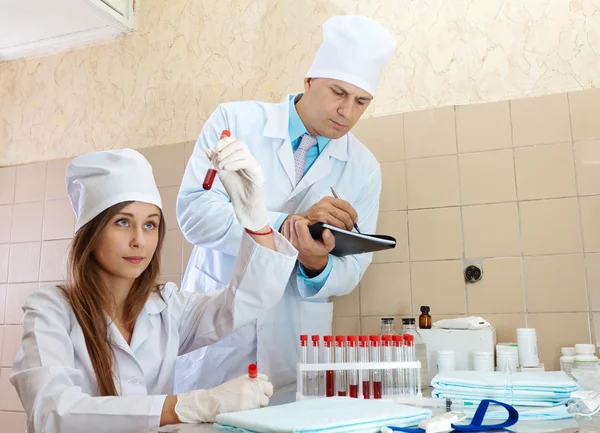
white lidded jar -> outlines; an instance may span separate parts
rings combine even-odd
[[[534,367],[539,365],[539,361],[537,341],[536,331],[535,328],[517,328],[517,336],[519,360],[519,365],[526,367]]]
[[[436,356],[436,361],[437,373],[450,372],[456,370],[455,363],[455,350],[438,350]]]
[[[496,346],[496,359],[497,371],[505,371],[505,365],[507,361],[509,363],[512,371],[516,371],[519,366],[518,357],[518,347],[517,343],[498,343]]]
[[[596,349],[593,344],[575,344],[576,354],[574,360],[573,368],[595,368],[598,364],[598,358],[595,354]]]
[[[474,371],[494,371],[494,356],[493,352],[474,352]]]
[[[562,355],[559,360],[560,366],[561,371],[565,372],[568,376],[572,378],[571,370],[572,370],[574,363],[576,352],[576,347],[564,347],[560,349]]]

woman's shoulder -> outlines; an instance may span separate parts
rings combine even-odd
[[[52,315],[66,318],[71,316],[72,312],[71,305],[63,288],[66,286],[44,285],[30,295],[25,302],[23,306],[23,310],[26,314],[29,311],[35,311],[45,315]]]

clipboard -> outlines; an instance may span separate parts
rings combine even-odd
[[[396,239],[392,236],[372,234],[361,234],[336,227],[325,223],[319,222],[309,226],[309,230],[313,239],[321,239],[322,235],[324,229],[329,229],[334,236],[335,240],[335,246],[331,253],[336,256],[341,257],[345,256],[372,252],[396,248]]]

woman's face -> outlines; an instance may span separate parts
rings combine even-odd
[[[134,280],[142,274],[149,264],[156,250],[159,238],[159,232],[158,228],[161,221],[161,214],[159,208],[152,204],[141,202],[133,202],[125,207],[110,220],[100,233],[100,237],[94,251],[94,256],[102,269],[108,276],[119,279]]]

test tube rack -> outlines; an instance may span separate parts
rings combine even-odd
[[[356,371],[358,375],[358,398],[363,398],[363,391],[362,387],[363,381],[369,381],[369,377],[365,378],[363,376],[364,372],[378,370],[382,372],[382,381],[384,376],[383,371],[401,372],[405,375],[414,372],[414,389],[412,393],[407,385],[402,392],[396,387],[396,392],[390,393],[382,393],[382,399],[393,400],[400,400],[409,396],[422,398],[421,385],[421,365],[420,361],[410,362],[403,361],[401,362],[370,362],[366,363],[360,362],[346,363],[297,363],[297,386],[296,401],[319,398],[325,398],[325,395],[305,395],[304,391],[306,382],[310,380],[307,373],[312,372],[320,373],[318,377],[322,377],[328,371],[345,371],[348,373]]]

